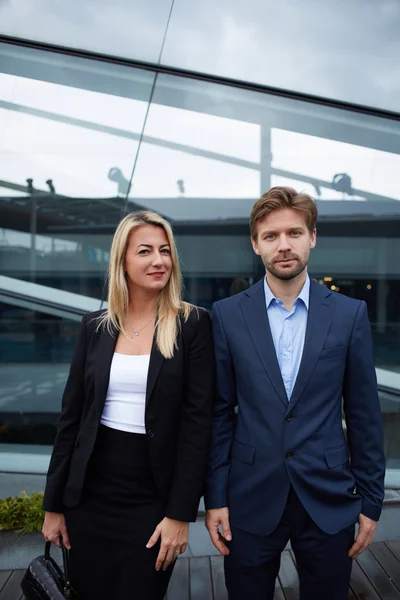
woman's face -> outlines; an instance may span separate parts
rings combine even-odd
[[[129,288],[139,288],[150,291],[161,291],[167,284],[171,275],[172,265],[171,250],[166,233],[162,227],[150,225],[142,225],[134,229],[130,234],[128,245],[125,258],[124,269],[126,273]]]

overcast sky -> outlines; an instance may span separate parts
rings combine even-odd
[[[237,0],[175,0],[161,59],[163,64],[226,76],[392,110],[400,111],[400,0]],[[153,62],[159,60],[172,0],[84,0],[0,0],[0,29],[2,33]]]

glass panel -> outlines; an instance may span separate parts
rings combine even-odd
[[[109,2],[102,0],[87,0],[83,3],[68,3],[57,0],[41,0],[40,2],[30,3],[22,0],[0,3],[1,34],[37,41],[51,43],[58,45],[151,62],[158,62],[170,11],[172,0],[116,0]]]
[[[8,304],[1,302],[0,307],[0,372],[1,376],[0,403],[1,442],[13,444],[53,444],[55,428],[60,408],[60,401],[67,378],[73,345],[79,326],[79,319],[74,321]]]
[[[52,443],[76,331],[82,314],[100,308],[104,294],[104,274],[108,261],[112,233],[124,212],[125,199],[154,80],[153,73],[80,59],[72,59],[39,51],[25,50],[0,44],[0,154],[0,399],[0,443],[45,445]]]
[[[243,0],[236,2],[225,0],[214,2],[175,0],[162,58],[164,64],[316,95],[395,111],[399,111],[400,80],[398,74],[398,61],[400,54],[400,4],[391,0],[376,2],[358,2],[319,0],[303,2],[264,0]]]
[[[47,413],[54,417],[61,389],[56,385],[69,361],[72,332],[81,313],[99,308],[112,233],[125,208],[151,207],[170,219],[176,232],[188,300],[209,308],[214,301],[241,291],[263,275],[262,264],[252,251],[249,239],[248,218],[252,206],[261,193],[276,183],[289,183],[316,196],[319,207],[318,244],[310,263],[310,274],[335,291],[366,300],[374,334],[378,378],[384,394],[388,388],[400,389],[400,269],[398,264],[400,200],[396,178],[400,165],[400,123],[199,81],[164,75],[158,76],[150,108],[148,102],[154,79],[146,72],[38,52],[21,53],[5,46],[0,57],[3,70],[0,103],[2,162],[0,166],[0,271],[1,333],[11,350],[0,358],[8,389],[0,386],[0,421],[9,425],[0,427],[0,441],[16,444],[37,443],[40,449],[50,438],[29,433],[32,421],[26,421],[28,406],[41,406],[38,391],[42,390],[46,406],[36,423],[48,424]],[[383,405],[388,454],[396,478],[399,453],[393,437],[398,421],[399,396],[391,393]],[[18,380],[16,365],[31,368],[33,358],[39,365],[36,379]],[[128,181],[134,167],[131,190]]]
[[[395,174],[400,170],[400,124],[389,121],[207,83],[165,76],[158,76],[134,175],[134,184],[129,197],[130,203],[159,210],[172,221],[177,236],[188,299],[210,309],[212,302],[243,290],[263,275],[262,263],[252,252],[249,238],[248,217],[253,204],[271,185],[288,184],[316,196],[320,212],[317,247],[312,253],[309,269],[312,276],[333,290],[366,301],[373,330],[378,379],[382,385],[400,390],[400,270],[397,258],[400,251],[400,198]],[[392,466],[391,485],[400,484],[400,476],[396,466],[400,458],[399,450],[393,436],[398,427],[400,395],[386,395],[382,407],[384,415],[387,456]]]

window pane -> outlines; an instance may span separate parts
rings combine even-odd
[[[193,302],[210,308],[212,302],[242,290],[263,276],[262,264],[252,251],[249,239],[248,218],[252,206],[261,193],[273,185],[290,185],[316,196],[320,213],[317,248],[312,252],[309,268],[311,275],[336,293],[343,293],[367,302],[373,332],[378,378],[382,385],[400,389],[400,272],[397,257],[400,251],[400,200],[396,174],[400,168],[400,125],[394,122],[202,82],[197,82],[165,75],[158,77],[135,172],[130,202],[160,211],[172,221],[176,232],[188,298]],[[388,457],[392,467],[400,457],[400,450],[393,442],[393,428],[398,421],[398,402],[383,402]]]
[[[35,51],[0,45],[0,332],[0,443],[45,445],[52,443],[75,337],[83,313],[101,308],[104,295],[104,276],[108,261],[112,234],[123,213],[133,165],[135,161],[154,78],[153,73]]]
[[[115,0],[111,3],[104,0],[88,0],[78,3],[55,0],[43,0],[31,3],[23,0],[0,3],[0,19],[2,34],[37,41],[51,43],[58,45],[151,62],[158,62],[166,28],[172,0]]]
[[[225,0],[214,2],[175,0],[162,58],[164,64],[268,85],[395,111],[399,111],[400,4],[393,0],[382,0],[378,2],[357,2],[321,0],[310,0],[303,2],[264,0],[243,0],[236,2]]]
[[[152,208],[169,218],[176,232],[188,300],[209,308],[214,301],[241,291],[263,276],[263,265],[250,248],[248,218],[253,204],[271,185],[287,183],[316,196],[319,208],[318,241],[310,262],[310,274],[335,292],[366,300],[373,331],[378,380],[385,389],[381,398],[390,467],[396,480],[400,449],[393,441],[398,427],[399,405],[394,394],[384,395],[389,387],[400,390],[400,297],[399,236],[400,198],[396,179],[399,168],[400,123],[200,81],[158,74],[150,107],[149,98],[156,76],[145,71],[1,46],[0,139],[0,333],[10,351],[0,357],[0,390],[0,443],[46,445],[53,431],[79,313],[99,309],[104,292],[104,276],[113,232],[125,209]],[[26,378],[17,377],[26,365]],[[39,365],[33,377],[32,364]]]

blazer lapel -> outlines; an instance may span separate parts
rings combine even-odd
[[[100,339],[96,372],[96,401],[98,420],[100,420],[104,407],[108,389],[111,364],[118,336],[118,330],[113,327],[111,333],[106,330],[102,330],[100,334]],[[156,340],[154,335],[151,351],[146,390],[146,407],[149,401],[162,365],[165,359],[159,351],[156,344]]]
[[[161,368],[165,359],[159,350],[156,343],[156,336],[154,335],[150,357],[149,367],[148,374],[146,392],[146,408],[149,402],[156,382]]]
[[[241,308],[256,350],[263,365],[279,397],[286,407],[288,404],[288,400],[284,386],[278,362],[270,328],[267,312],[264,289],[264,279],[245,292],[241,301]]]
[[[99,422],[103,411],[107,394],[109,382],[111,364],[118,336],[118,330],[113,326],[110,333],[107,329],[103,329],[98,334],[100,337],[98,350],[95,385],[95,394],[98,418]]]
[[[332,296],[332,292],[323,286],[317,283],[311,279],[309,308],[303,353],[298,373],[290,401],[288,405],[288,412],[292,411],[295,405],[299,399],[314,369],[320,353],[323,348],[326,337],[330,328],[333,315]]]

